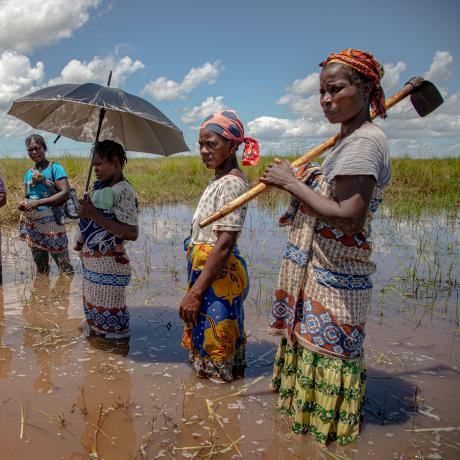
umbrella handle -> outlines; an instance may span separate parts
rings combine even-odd
[[[91,154],[90,167],[88,173],[83,199],[85,201],[87,201],[89,196],[89,189],[94,161],[94,150]],[[95,145],[98,143],[101,130],[102,124],[106,111],[105,109],[101,109],[99,115],[99,121],[96,135],[95,144]]]
[[[83,197],[83,201],[87,201],[89,196],[89,187],[91,179],[92,172],[94,161],[94,153],[91,154],[90,168],[88,174],[87,180]],[[95,144],[99,141],[99,138],[101,130],[102,124],[106,111],[105,109],[101,109],[99,115],[99,121],[96,135]],[[112,71],[111,69],[108,77],[107,86],[109,87],[111,83],[112,75]]]

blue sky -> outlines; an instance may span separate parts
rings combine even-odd
[[[28,126],[5,114],[13,100],[41,87],[62,82],[75,83],[89,81],[105,83],[109,69],[114,71],[114,84],[153,103],[181,128],[192,151],[196,151],[197,126],[206,115],[221,108],[235,108],[246,125],[246,134],[259,139],[265,153],[302,153],[336,132],[338,127],[327,124],[319,108],[317,79],[318,65],[329,53],[352,47],[370,51],[385,65],[387,73],[383,82],[388,97],[413,75],[423,75],[433,81],[445,96],[446,102],[437,112],[424,119],[419,118],[407,102],[397,106],[381,124],[389,138],[393,154],[414,156],[457,155],[460,150],[460,34],[458,24],[460,17],[460,2],[453,0],[388,1],[384,2],[359,1],[253,0],[227,2],[203,0],[130,0],[0,0],[0,154],[19,155],[24,153],[23,140],[32,131]],[[88,153],[89,145],[63,139],[51,147],[52,153]],[[55,137],[45,133],[50,142]]]

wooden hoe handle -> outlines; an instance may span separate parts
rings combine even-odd
[[[203,228],[229,214],[243,205],[271,187],[261,182],[258,184],[237,198],[233,200],[199,223],[199,227]],[[326,151],[333,147],[339,139],[340,135],[339,133],[331,137],[292,162],[290,167],[295,168],[310,162]],[[420,86],[424,80],[422,77],[414,77],[399,91],[385,101],[386,108],[389,109],[406,97],[416,88]],[[371,113],[371,119],[376,118],[377,114],[373,110]]]

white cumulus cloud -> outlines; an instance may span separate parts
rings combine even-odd
[[[210,85],[214,84],[219,76],[223,72],[223,67],[219,60],[212,63],[207,62],[200,67],[192,68],[185,76],[181,82],[177,82],[166,77],[160,77],[147,83],[142,92],[150,95],[157,100],[166,100],[185,99],[184,94],[189,93],[202,83],[206,82]]]
[[[287,93],[292,94],[302,94],[304,95],[312,93],[318,93],[319,87],[319,72],[314,72],[303,79],[299,79],[295,80],[292,84],[287,87]]]
[[[286,87],[286,93],[275,102],[279,105],[287,105],[294,114],[304,117],[316,117],[320,116],[322,112],[320,108],[318,95],[319,93],[319,72],[315,72],[304,77],[306,78],[296,80],[291,84]]]
[[[5,113],[0,113],[0,136],[7,138],[24,138],[28,136],[34,130],[29,125]]]
[[[429,69],[425,74],[426,79],[440,82],[445,81],[449,79],[451,75],[451,65],[453,62],[453,57],[449,51],[436,51],[434,58]]]
[[[384,65],[385,74],[382,80],[382,85],[385,91],[386,92],[397,87],[400,82],[400,74],[406,70],[406,64],[400,61],[396,64],[388,63]]]
[[[286,93],[276,101],[278,105],[286,105],[296,117],[290,118],[281,118],[262,115],[247,123],[249,134],[260,140],[264,151],[274,153],[282,153],[288,151],[299,153],[325,140],[340,130],[340,125],[330,125],[324,117],[319,104],[319,96],[316,92],[319,74],[315,72],[302,79],[298,79],[286,87]],[[388,118],[384,120],[379,119],[375,120],[384,130],[390,142],[391,150],[393,155],[406,154],[417,156],[437,155],[458,150],[458,134],[460,130],[460,91],[449,95],[446,87],[441,89],[445,102],[436,111],[424,118],[418,116],[408,98],[395,106],[388,112]],[[446,82],[451,75],[452,56],[449,51],[436,51],[429,68],[425,74],[425,78],[440,82]],[[385,63],[386,74],[382,83],[387,92],[387,97],[391,96],[393,89],[401,86],[400,76],[406,71],[406,62]]]
[[[219,96],[215,97],[210,96],[205,99],[201,104],[190,109],[185,109],[185,113],[181,118],[182,122],[188,124],[200,121],[218,111],[222,111],[225,107],[223,103],[223,96]]]
[[[290,94],[285,95],[277,101],[277,104],[282,105],[286,104],[295,115],[304,117],[312,119],[321,119],[323,115],[319,100],[319,93],[310,96],[306,98],[300,95]]]
[[[0,56],[0,110],[7,109],[12,100],[36,89],[42,84],[44,77],[44,62],[38,61],[34,66],[30,61],[28,57],[13,51],[4,51]]]
[[[50,85],[65,83],[81,83],[90,82],[106,84],[110,70],[113,71],[111,86],[118,86],[122,84],[128,76],[145,67],[143,63],[139,60],[133,61],[130,57],[126,56],[119,58],[113,56],[109,56],[102,58],[96,56],[90,62],[82,62],[76,59],[69,61],[63,69],[58,77],[52,79],[47,83]]]
[[[98,6],[101,0],[0,0],[0,50],[14,50],[25,54],[40,46],[49,44],[71,36],[73,32],[87,22],[90,16],[90,10]]]
[[[31,129],[28,125],[10,116],[5,114],[14,100],[40,88],[45,86],[45,66],[40,60],[33,65],[28,57],[15,51],[4,51],[0,56],[0,135],[7,137],[16,137],[26,135]],[[113,69],[112,86],[120,85],[127,77],[140,69],[144,68],[144,64],[138,60],[133,60],[127,56],[119,58],[111,56],[103,58],[96,57],[87,63],[73,59],[64,67],[59,76],[49,81],[49,85],[61,83],[78,83],[90,81],[106,84],[109,70]]]
[[[286,87],[286,93],[275,102],[279,105],[287,105],[293,113],[299,116],[317,119],[323,117],[322,111],[319,102],[319,73],[315,72],[302,79],[297,79],[291,84]],[[406,65],[403,61],[396,64],[389,63],[385,65],[385,74],[382,83],[386,92],[397,87],[400,81],[400,74],[406,70]]]
[[[262,150],[266,152],[277,153],[290,153],[303,151],[310,147],[314,142],[320,138],[327,138],[335,133],[337,128],[321,120],[313,120],[305,118],[291,119],[266,116],[261,116],[247,123],[247,135],[255,138],[260,141]]]

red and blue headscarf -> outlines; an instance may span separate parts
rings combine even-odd
[[[370,103],[372,107],[378,116],[385,118],[386,116],[385,98],[383,90],[380,83],[384,75],[384,67],[376,60],[372,54],[356,49],[349,48],[337,53],[333,53],[328,56],[326,60],[321,63],[320,66],[324,67],[330,63],[337,62],[348,66],[354,69],[372,81],[374,88]]]
[[[229,109],[223,111],[217,112],[207,117],[200,126],[200,129],[206,129],[220,135],[225,138],[231,140],[236,141],[239,145],[244,142],[245,146],[243,154],[243,165],[255,165],[258,163],[260,156],[260,150],[258,142],[252,138],[244,137],[244,127],[236,111]]]

